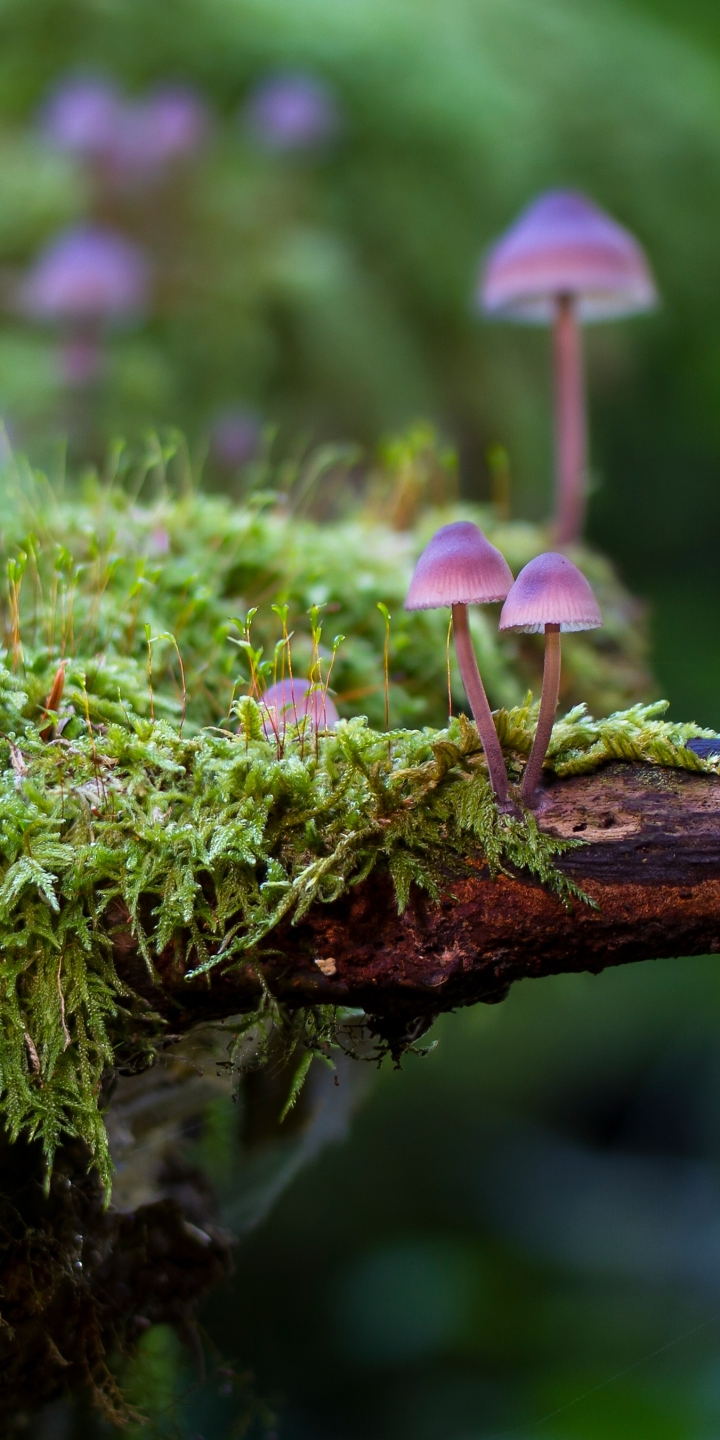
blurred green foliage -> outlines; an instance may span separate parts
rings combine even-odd
[[[541,517],[547,510],[550,466],[546,335],[518,328],[480,324],[471,306],[479,252],[534,192],[559,182],[584,187],[639,234],[656,268],[665,306],[655,317],[588,330],[596,476],[605,486],[594,502],[592,530],[638,572],[657,556],[701,549],[720,516],[716,471],[720,442],[714,399],[720,374],[720,264],[714,239],[720,179],[720,95],[717,27],[704,4],[679,8],[660,0],[619,6],[604,0],[460,0],[333,5],[322,0],[178,0],[171,25],[157,0],[111,6],[92,0],[8,0],[0,15],[0,191],[3,197],[0,242],[8,312],[0,336],[0,403],[24,439],[79,423],[61,388],[49,335],[31,333],[12,316],[12,280],[54,228],[91,207],[87,179],[28,134],[36,108],[57,78],[84,67],[113,75],[133,92],[167,78],[193,82],[214,106],[217,127],[207,153],[148,196],[125,196],[105,217],[145,241],[158,266],[154,313],[142,330],[112,339],[109,372],[93,413],[98,433],[134,433],[149,421],[182,424],[198,444],[219,405],[241,402],[255,407],[284,432],[369,440],[426,412],[460,442],[464,483],[476,495],[488,491],[486,448],[501,441],[513,460],[514,512]],[[238,121],[238,108],[261,77],[286,66],[315,74],[331,86],[345,117],[339,137],[323,151],[281,155],[260,151]]]

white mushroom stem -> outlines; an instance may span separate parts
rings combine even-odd
[[[533,809],[538,803],[538,789],[544,761],[551,735],[558,703],[561,667],[561,645],[559,625],[545,624],[545,650],[542,695],[537,725],[530,757],[522,780],[521,795],[523,803]]]
[[[554,332],[556,481],[556,503],[555,524],[557,543],[564,545],[576,541],[581,535],[584,521],[586,492],[587,444],[582,344],[575,299],[571,295],[558,296]]]
[[[499,804],[506,807],[509,803],[507,775],[504,758],[478,667],[469,629],[467,604],[453,604],[452,611],[454,638],[459,667],[467,696],[483,747],[491,783]]]

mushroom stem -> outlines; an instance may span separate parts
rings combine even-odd
[[[453,604],[452,609],[453,628],[456,652],[463,683],[484,751],[491,783],[499,804],[506,807],[509,803],[507,775],[504,758],[478,667],[469,629],[467,604]]]
[[[555,523],[557,542],[562,545],[576,541],[582,533],[585,508],[585,482],[587,451],[582,343],[574,296],[561,294],[557,299],[554,335],[556,456],[556,504]]]
[[[558,703],[561,665],[560,627],[556,624],[545,624],[545,650],[542,695],[536,730],[530,757],[522,780],[521,799],[526,806],[533,808],[538,804],[539,797],[537,793],[544,761],[551,735]]]

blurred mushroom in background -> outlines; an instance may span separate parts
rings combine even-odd
[[[59,357],[62,377],[68,387],[83,387],[98,379],[103,369],[103,334],[109,326],[140,320],[148,307],[150,284],[149,264],[141,248],[117,232],[100,226],[78,226],[57,236],[42,250],[20,285],[18,297],[20,310],[30,319],[59,326],[62,333]]]
[[[123,108],[113,145],[108,153],[109,165],[116,175],[130,179],[137,178],[156,179],[172,164],[196,154],[203,148],[210,132],[210,115],[207,107],[196,91],[184,86],[160,86],[144,100],[127,103]]]
[[[236,471],[256,457],[262,443],[262,428],[260,419],[256,413],[249,409],[240,407],[230,407],[220,412],[212,423],[209,433],[209,445],[211,458],[224,470]]]
[[[323,82],[308,74],[287,72],[265,78],[252,91],[243,109],[243,118],[252,137],[262,148],[278,152],[304,151],[325,145],[336,137],[341,128],[341,116],[335,97]]]
[[[126,99],[113,82],[103,77],[74,77],[59,83],[39,113],[40,134],[54,148],[73,155],[89,165],[100,188],[119,182],[157,180],[173,163],[200,152],[208,137],[212,123],[208,106],[194,88],[179,84],[163,84],[138,99]]]
[[[555,539],[563,546],[581,538],[586,504],[587,447],[585,397],[580,323],[618,318],[655,307],[658,295],[647,260],[635,237],[587,198],[573,191],[553,190],[535,199],[489,251],[480,279],[478,298],[482,311],[497,318],[554,326],[556,464]]]
[[[44,139],[56,149],[72,154],[83,160],[94,161],[106,158],[112,150],[123,115],[123,103],[118,89],[112,82],[102,77],[76,76],[61,81],[52,92],[39,114],[39,130]]]

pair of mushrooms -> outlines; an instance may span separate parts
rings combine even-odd
[[[469,629],[468,604],[505,601],[498,626],[502,630],[545,633],[545,656],[541,704],[533,745],[522,783],[521,796],[524,805],[533,808],[539,803],[538,787],[558,704],[561,662],[560,633],[597,628],[603,624],[599,608],[587,579],[565,555],[552,552],[541,554],[527,564],[515,580],[504,557],[473,523],[458,521],[438,530],[419,558],[407,596],[406,610],[451,607],[456,652],[464,686],[485,754],[490,780],[501,809],[515,809],[509,795],[505,762],[478,667]]]
[[[501,809],[512,811],[515,807],[509,795],[505,763],[470,636],[468,605],[505,601],[499,622],[501,630],[545,633],[545,657],[541,703],[535,737],[521,787],[522,802],[533,809],[539,802],[538,787],[558,704],[561,662],[560,633],[597,628],[603,623],[598,605],[587,579],[565,555],[552,552],[541,554],[526,565],[515,582],[505,558],[472,522],[459,521],[445,526],[436,532],[417,562],[404,608],[411,610],[451,607],[456,650],[463,683],[484,750],[491,783]],[[337,723],[339,713],[327,693],[303,680],[287,678],[276,683],[260,698],[265,738],[280,738],[291,716],[296,724],[307,716],[311,728],[326,729]]]

